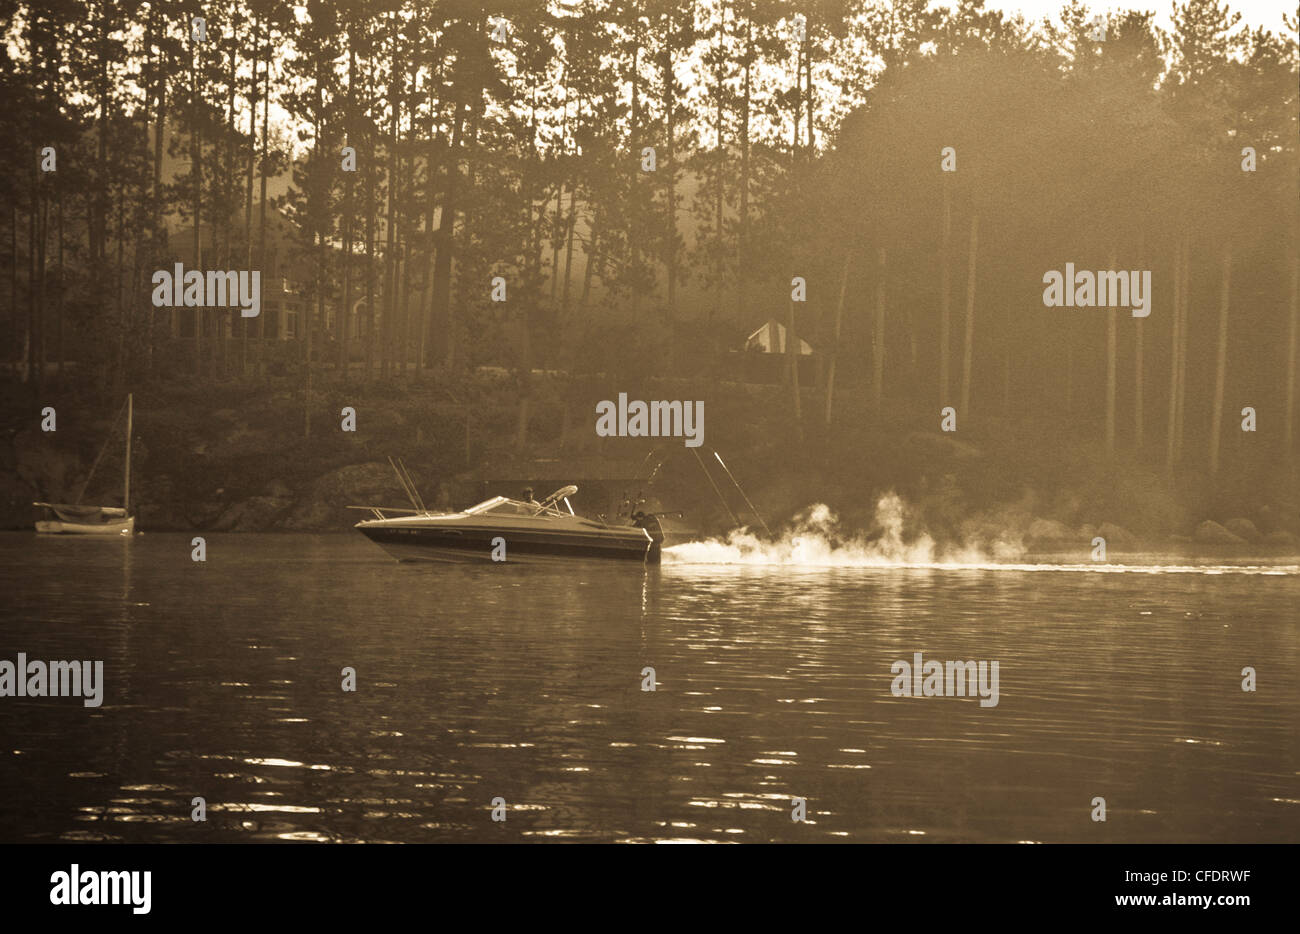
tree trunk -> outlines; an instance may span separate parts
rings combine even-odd
[[[366,307],[365,378],[367,383],[373,382],[375,366],[376,314],[374,294],[375,238],[377,204],[375,194],[375,159],[373,127],[368,127],[367,135],[366,177],[365,181],[366,195],[365,248],[366,253],[364,286]],[[367,88],[371,87],[367,79]]]
[[[1182,301],[1180,334],[1179,335],[1177,409],[1175,444],[1175,460],[1181,460],[1184,442],[1186,421],[1186,392],[1188,347],[1190,327],[1190,239],[1185,236],[1183,247],[1180,296]]]
[[[747,308],[746,300],[748,273],[749,191],[750,159],[749,121],[750,113],[751,75],[753,56],[752,25],[752,9],[747,9],[743,89],[739,138],[741,145],[741,161],[737,239],[737,317],[741,319]]]
[[[881,409],[883,400],[883,377],[885,356],[886,266],[887,259],[885,247],[880,246],[877,255],[877,271],[875,287],[875,312],[872,330],[872,392],[871,403],[873,411],[878,413]]]
[[[1144,339],[1143,318],[1137,318],[1135,322],[1135,424],[1134,450],[1140,453],[1144,445],[1144,413],[1143,372]]]
[[[18,276],[17,266],[18,262],[18,211],[16,198],[11,209],[11,250],[10,303],[12,328],[15,341],[17,340],[19,327],[18,318],[17,284]],[[24,370],[24,384],[29,380],[28,372]],[[24,347],[24,364],[26,361],[26,347]]]
[[[255,15],[252,20],[252,31],[255,36],[249,99],[249,121],[246,169],[247,182],[245,196],[244,242],[246,267],[251,270],[253,259],[252,219],[253,192],[255,176],[256,124],[258,75],[264,48],[260,40],[261,34],[257,27],[257,19]],[[240,369],[242,378],[247,378],[249,370],[248,343],[249,319],[240,316]]]
[[[445,192],[439,226],[434,281],[434,318],[445,330],[442,352],[442,364],[449,369],[454,368],[456,361],[456,337],[454,332],[455,322],[451,306],[451,274],[460,169],[459,165],[461,138],[465,116],[463,102],[456,102],[446,168]]]
[[[724,176],[726,165],[724,142],[725,135],[724,116],[724,70],[723,72],[726,10],[723,5],[719,3],[718,16],[718,41],[715,46],[714,77],[716,121],[715,206],[716,268],[716,287],[719,294],[707,312],[710,319],[721,307],[725,291],[725,247],[723,234],[724,226]]]
[[[1117,344],[1117,309],[1112,306],[1107,311],[1107,363],[1106,396],[1105,449],[1107,458],[1113,457],[1115,452],[1116,416]],[[1115,250],[1111,248],[1108,269],[1115,269],[1116,264]]]
[[[563,311],[567,312],[569,308],[574,237],[576,226],[576,184],[570,187],[570,199],[569,212],[566,224],[565,268],[561,307]]]
[[[1067,415],[1072,414],[1073,408],[1073,385],[1074,363],[1074,349],[1073,344],[1068,342],[1068,324],[1067,327],[1066,361],[1065,376],[1066,380],[1065,397],[1065,408]]]
[[[790,154],[790,164],[792,171],[797,163],[799,148],[800,127],[802,114],[802,67],[805,41],[796,48],[796,72],[793,90],[793,109],[792,134]]]
[[[811,68],[812,46],[810,42],[805,41],[805,78],[806,82],[805,99],[807,110],[807,159],[811,163],[815,149],[814,122],[814,101]]]
[[[154,122],[150,216],[150,262],[159,262],[162,258],[162,240],[164,229],[162,194],[162,169],[164,145],[166,135],[167,81],[171,61],[160,51],[155,66],[157,70],[154,85]],[[157,324],[155,312],[150,310],[149,366],[152,371],[155,360],[155,335]],[[168,310],[168,335],[173,341],[179,336],[177,310],[173,307]],[[151,35],[156,35],[156,27],[153,22],[156,12],[150,12]]]
[[[977,248],[978,238],[978,214],[973,214],[971,220],[968,267],[965,328],[961,397],[961,414],[967,417],[969,410],[973,348]]]
[[[24,383],[31,384],[35,377],[36,360],[35,356],[36,342],[36,303],[37,221],[39,201],[38,189],[39,181],[38,171],[34,165],[28,208],[28,250],[27,303],[28,307],[27,326],[24,341]],[[91,196],[87,195],[88,203]]]
[[[565,225],[564,239],[565,243],[565,263],[561,305],[562,310],[567,313],[570,301],[573,248],[577,217],[576,212],[577,188],[576,168],[570,184],[569,212]],[[576,112],[575,120],[580,125],[581,121],[582,101],[580,96]],[[566,88],[566,96],[565,119],[567,124],[567,92]]]
[[[1181,239],[1175,242],[1175,253],[1172,268],[1173,289],[1168,423],[1166,445],[1166,471],[1172,476],[1176,452],[1176,428],[1178,412],[1179,353],[1181,341],[1182,322],[1181,318],[1182,304],[1181,292],[1182,279],[1183,244]]]
[[[399,297],[401,313],[401,335],[398,358],[400,363],[400,373],[405,374],[409,368],[411,347],[410,334],[411,277],[410,242],[409,238],[402,241],[399,252],[401,273]]]
[[[791,387],[794,413],[798,436],[801,443],[803,439],[803,432],[799,375],[798,367],[800,344],[795,325],[795,303],[792,299],[789,303],[786,340],[787,358],[789,370],[789,383]]]
[[[831,344],[826,386],[825,425],[829,428],[832,421],[833,398],[836,363],[839,354],[840,344],[841,327],[852,254],[845,257],[840,288],[837,301],[834,321],[833,338]]]
[[[386,142],[387,150],[386,194],[387,198],[385,217],[386,240],[384,261],[383,318],[381,328],[381,357],[380,370],[382,379],[390,379],[392,372],[392,347],[396,310],[396,235],[395,204],[397,182],[396,157],[400,103],[400,96],[395,87],[397,80],[397,41],[394,36],[390,54],[390,82],[389,93],[392,112],[389,135]]]
[[[350,370],[349,342],[351,326],[354,205],[353,201],[355,172],[346,172],[345,196],[343,292],[342,305],[337,316],[338,344],[338,365],[345,385],[349,382]],[[356,148],[354,84],[355,80],[356,60],[354,43],[356,38],[354,25],[349,23],[348,35],[349,49],[347,119],[346,139],[348,147]]]
[[[313,389],[312,342],[313,323],[312,318],[312,301],[303,301],[301,314],[304,324],[305,338],[303,345],[305,358],[304,417],[304,438],[311,438],[311,422]],[[316,283],[319,288],[319,275]]]
[[[1009,418],[1011,414],[1010,387],[1011,387],[1011,352],[1010,341],[1004,349],[1003,372],[1003,386],[1002,413],[1004,418]]]
[[[202,271],[202,252],[200,243],[202,182],[202,146],[199,122],[198,66],[200,57],[191,32],[191,171],[193,178],[193,269]],[[202,344],[204,317],[202,303],[194,308],[194,322],[195,374],[201,377],[203,371]]]
[[[552,231],[552,259],[550,299],[553,305],[557,300],[559,283],[559,266],[561,247],[563,240],[563,196],[565,189],[565,181],[562,177],[558,186]]]
[[[598,261],[597,257],[599,246],[599,229],[596,216],[593,212],[591,224],[591,228],[585,250],[585,262],[583,274],[583,284],[581,304],[586,307],[589,302],[594,269]]]
[[[225,261],[224,268],[229,269],[233,266],[234,214],[233,208],[236,194],[236,167],[238,155],[235,142],[237,134],[235,104],[238,63],[237,43],[231,43],[227,77],[227,118],[224,136],[225,160],[218,159],[218,170],[223,174],[222,190],[225,195],[222,216]],[[233,336],[234,320],[238,317],[242,324],[243,319],[232,309],[219,309],[216,314],[218,329],[218,343],[217,347],[220,371],[224,379],[229,373],[229,337]],[[237,20],[232,28],[239,28]]]
[[[640,267],[642,258],[642,238],[638,235],[643,232],[641,204],[642,173],[637,166],[641,157],[640,110],[640,76],[639,66],[641,46],[638,42],[633,49],[629,127],[629,138],[634,159],[629,160],[631,212],[629,244],[630,264],[634,267]],[[536,162],[536,88],[534,84],[532,99],[533,155]],[[632,314],[639,314],[641,289],[632,289]],[[540,263],[540,247],[534,247],[538,256],[537,263]]]
[[[58,372],[61,382],[65,376],[66,352],[64,336],[66,275],[63,202],[62,195],[62,186],[60,185],[56,194],[57,202],[57,231],[58,241],[57,248],[59,272],[55,306],[56,324],[56,337]],[[149,346],[153,346],[151,337]]]
[[[1292,260],[1289,314],[1289,329],[1286,370],[1287,372],[1284,432],[1284,452],[1289,461],[1295,459],[1294,440],[1297,356],[1297,331],[1300,320],[1298,313],[1298,296],[1300,296],[1300,261]]]
[[[262,127],[261,160],[259,168],[260,181],[259,208],[259,252],[258,267],[265,285],[269,273],[266,262],[267,197],[268,193],[267,163],[269,156],[269,76],[273,63],[272,57],[267,55],[263,72],[262,107]],[[256,355],[258,374],[260,378],[265,355],[264,339],[265,335],[265,319],[267,312],[263,311],[256,319],[256,328],[258,343]],[[285,311],[283,299],[278,310],[282,328]],[[266,24],[266,48],[270,47],[269,24]]]
[[[120,394],[122,374],[126,371],[126,339],[130,329],[130,323],[122,293],[125,236],[124,223],[124,198],[125,190],[124,186],[118,189],[116,230],[117,252],[114,273],[114,298],[116,327],[118,338],[118,346],[117,363],[114,375],[114,396]]]
[[[38,185],[39,197],[37,203],[37,227],[38,235],[36,264],[35,293],[33,304],[35,311],[32,345],[38,395],[43,395],[45,387],[45,303],[47,236],[49,205],[48,197],[44,193],[43,179]]]
[[[663,73],[664,77],[665,141],[667,170],[666,175],[666,225],[667,289],[667,310],[670,323],[676,320],[677,260],[676,196],[675,182],[676,172],[675,149],[675,113],[676,85],[673,55],[665,51]],[[673,37],[673,22],[670,15],[668,22],[667,41],[670,45],[675,41]]]
[[[431,345],[434,325],[432,318],[434,273],[436,260],[437,238],[435,219],[437,215],[438,169],[438,149],[443,143],[441,133],[432,131],[426,158],[426,232],[429,251],[423,277],[424,286],[421,293],[419,315],[420,319],[418,359],[418,369],[422,371],[429,367],[432,359]],[[430,105],[431,112],[434,107],[432,99]]]
[[[1134,420],[1134,452],[1140,458],[1144,445],[1145,425],[1143,372],[1144,368],[1144,318],[1135,318],[1135,367]],[[1138,246],[1138,268],[1146,268],[1148,260],[1145,247],[1145,235],[1139,235]]]
[[[1226,363],[1231,262],[1231,240],[1224,244],[1222,259],[1222,271],[1219,307],[1219,318],[1214,397],[1210,445],[1210,476],[1217,475],[1220,463],[1220,449],[1226,370]]]
[[[941,181],[943,198],[940,284],[939,387],[939,403],[941,407],[949,405],[950,377],[950,346],[951,314],[950,310],[951,274],[951,204],[950,187],[947,178],[947,173],[943,173],[943,177]]]

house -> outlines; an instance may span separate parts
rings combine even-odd
[[[293,224],[280,210],[268,206],[266,222],[265,261],[261,268],[261,313],[258,318],[246,319],[250,338],[283,341],[296,341],[304,338],[308,307],[307,284],[314,273],[312,256],[304,252],[298,244],[300,236]],[[348,339],[359,342],[369,333],[372,323],[366,306],[363,281],[365,257],[358,254],[354,259],[354,292],[348,316]],[[315,317],[314,340],[320,349],[338,339],[341,297],[332,293],[325,301],[324,320]],[[169,232],[168,252],[178,260],[192,264],[194,255],[193,226],[186,225]],[[194,314],[183,309],[171,317],[173,337],[194,339]],[[239,336],[235,316],[210,316],[208,328],[223,328],[226,339]],[[213,266],[212,227],[204,227],[201,238],[204,268]],[[255,203],[254,213],[252,265],[256,268],[259,234],[258,207]],[[382,313],[378,301],[374,313],[376,325]],[[336,281],[331,284],[332,291],[337,292],[340,284]],[[335,277],[339,276],[336,262],[332,270]]]

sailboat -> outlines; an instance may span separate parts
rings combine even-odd
[[[35,522],[36,533],[48,534],[105,535],[129,536],[134,533],[135,517],[130,514],[131,441],[133,422],[133,398],[129,393],[126,402],[126,429],[123,498],[123,505],[119,507],[37,502],[32,505],[44,508],[46,517]],[[83,494],[107,446],[106,442],[82,487]]]

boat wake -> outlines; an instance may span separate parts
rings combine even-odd
[[[718,565],[795,568],[877,568],[1030,571],[1064,571],[1098,573],[1156,573],[1300,575],[1300,565],[1238,564],[1190,564],[1056,563],[1025,560],[1027,551],[1020,536],[1007,533],[991,534],[953,546],[941,546],[925,531],[909,528],[907,506],[896,493],[883,495],[876,504],[874,528],[868,532],[847,535],[840,527],[835,513],[825,504],[812,505],[796,516],[790,529],[774,540],[761,538],[748,529],[735,530],[723,538],[680,544],[662,549],[665,566],[697,566]]]

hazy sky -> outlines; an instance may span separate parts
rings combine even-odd
[[[1264,26],[1275,32],[1280,32],[1282,28],[1281,14],[1286,11],[1294,15],[1296,8],[1296,0],[1228,0],[1228,7],[1242,16],[1242,24],[1252,27]],[[1049,16],[1054,18],[1065,0],[986,0],[985,7],[992,9],[998,9],[1008,12],[1022,12],[1028,19],[1036,20]],[[1155,10],[1157,24],[1164,28],[1169,28],[1172,0],[1131,0],[1127,2],[1108,2],[1097,0],[1088,4],[1094,12],[1135,9]]]

